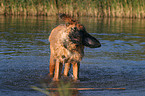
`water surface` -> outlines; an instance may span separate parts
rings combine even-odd
[[[115,19],[99,18],[82,17],[77,19],[85,26],[87,30],[90,34],[98,39],[102,43],[102,47],[94,49],[89,48],[85,48],[85,56],[81,62],[80,75],[80,81],[79,87],[86,87],[109,88],[126,88],[126,90],[117,90],[119,91],[112,90],[90,91],[81,91],[79,92],[81,96],[144,96],[145,92],[144,90],[145,88],[145,19],[123,19],[119,18]],[[32,85],[36,86],[40,84],[40,80],[45,77],[48,72],[49,56],[50,54],[48,37],[52,29],[58,25],[63,22],[57,18],[53,17],[6,17],[0,16],[0,92],[1,96],[46,96],[38,91],[34,91],[29,87]]]

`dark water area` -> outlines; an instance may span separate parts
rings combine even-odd
[[[81,17],[83,18],[78,18],[81,24],[85,26],[87,31],[93,36],[97,38],[102,43],[102,47],[94,49],[89,48],[85,47],[85,56],[81,62],[80,71],[80,80],[79,87],[104,88],[126,88],[126,90],[110,90],[88,91],[79,91],[80,96],[144,96],[145,92],[145,19],[123,19],[119,18],[115,19],[113,18],[109,19],[105,18],[101,18]],[[30,88],[30,85],[39,86],[41,79],[45,77],[48,73],[49,57],[50,54],[48,37],[52,29],[63,22],[55,17],[6,17],[0,16],[0,96],[46,96],[42,92],[35,91]]]

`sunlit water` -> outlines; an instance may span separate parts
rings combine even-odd
[[[80,22],[85,26],[87,30],[90,34],[98,39],[102,43],[102,47],[94,49],[89,48],[85,48],[85,56],[81,62],[80,73],[80,81],[79,87],[84,87],[107,88],[126,88],[126,90],[111,90],[89,91],[81,91],[79,92],[81,96],[144,96],[145,92],[145,30],[145,20],[137,19],[101,19],[86,17],[78,18]],[[52,29],[58,25],[63,22],[57,18],[53,17],[6,17],[0,16],[0,96],[46,96],[38,91],[34,91],[29,87],[32,85],[36,86],[40,84],[40,80],[45,77],[48,72],[49,56],[50,52],[49,47],[48,37]]]

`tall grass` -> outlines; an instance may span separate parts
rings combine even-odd
[[[120,17],[139,18],[145,18],[145,0],[0,0],[0,14],[9,15],[34,15],[39,16],[37,15],[50,16],[54,16],[59,13],[66,13],[75,16],[84,16],[103,17]]]

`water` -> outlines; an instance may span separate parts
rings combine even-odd
[[[100,19],[87,17],[77,18],[84,25],[89,33],[100,40],[102,47],[94,49],[89,48],[85,48],[85,56],[81,62],[80,75],[80,81],[79,87],[112,88],[126,88],[126,90],[109,90],[87,91],[79,91],[80,96],[144,96],[145,92],[144,90],[145,88],[145,20],[137,19],[120,19],[122,18],[114,19]],[[57,18],[53,17],[6,17],[0,16],[0,95],[3,96],[46,96],[38,91],[34,91],[29,87],[32,85],[36,86],[40,84],[41,79],[45,77],[48,72],[49,56],[50,52],[49,47],[48,37],[52,29],[58,25],[63,22]]]

